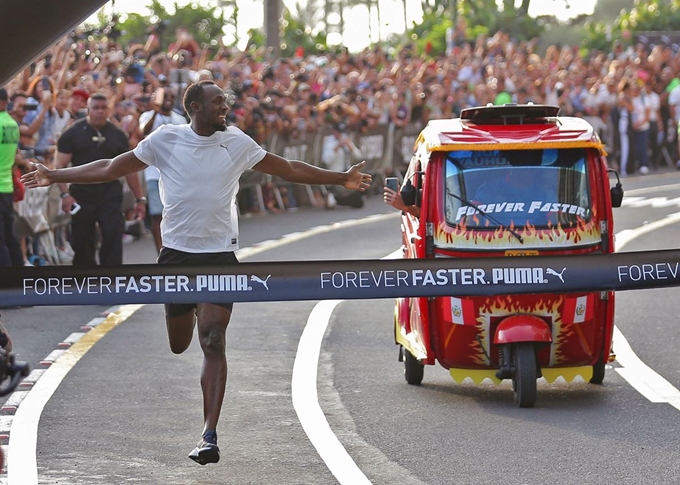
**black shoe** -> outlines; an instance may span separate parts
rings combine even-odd
[[[219,448],[217,445],[217,438],[216,433],[206,433],[191,452],[188,456],[193,460],[201,465],[205,465],[209,463],[217,463],[220,459],[220,453]]]

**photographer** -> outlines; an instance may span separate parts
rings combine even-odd
[[[35,143],[34,136],[38,131],[45,121],[48,112],[52,105],[52,98],[43,100],[41,105],[29,101],[27,93],[19,91],[12,94],[10,98],[10,104],[7,108],[10,114],[19,125],[20,129],[20,135],[19,144],[21,149],[35,148]],[[27,113],[38,111],[36,115],[28,118],[32,121],[27,121]],[[39,155],[44,156],[55,151],[53,150],[44,150]],[[38,110],[39,105],[43,109]]]
[[[331,134],[325,137],[323,142],[322,157],[323,166],[329,170],[340,171],[346,171],[353,163],[353,159],[359,160],[361,156],[361,152],[352,141],[346,132],[348,127],[343,123],[339,123],[333,126]],[[335,186],[328,189],[326,204],[326,208],[330,209],[334,208],[336,204],[349,206],[355,208],[359,208],[363,207],[364,201],[361,193]]]

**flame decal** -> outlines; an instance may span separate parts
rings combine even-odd
[[[543,295],[537,300],[529,301],[524,298],[507,295],[486,298],[480,306],[476,326],[480,340],[486,349],[490,348],[492,336],[490,331],[492,317],[501,317],[524,313],[543,317],[551,321],[553,342],[550,348],[549,366],[559,366],[567,363],[567,357],[561,351],[561,347],[576,335],[577,339],[582,337],[575,334],[577,326],[562,324],[561,312],[564,302],[563,296]],[[469,344],[474,349],[474,364],[489,365],[489,361],[478,341],[474,341]]]
[[[593,206],[591,221],[586,221],[579,217],[576,223],[564,228],[561,223],[554,225],[550,222],[546,228],[537,228],[528,221],[521,227],[516,227],[513,221],[508,228],[515,231],[523,237],[524,244],[520,243],[507,228],[501,226],[493,230],[473,228],[468,228],[466,221],[462,220],[457,226],[450,226],[441,220],[435,229],[434,238],[436,247],[447,249],[494,249],[498,250],[536,248],[575,247],[595,244],[601,241],[601,235],[599,227],[595,222],[597,218],[596,210]],[[475,223],[479,224],[478,216],[474,214],[473,219]],[[484,226],[489,227],[488,219]]]

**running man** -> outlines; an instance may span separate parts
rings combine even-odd
[[[227,125],[228,103],[224,91],[212,81],[201,81],[190,86],[185,92],[183,105],[191,120],[189,125],[164,125],[142,140],[135,149],[110,159],[102,159],[81,166],[54,170],[37,163],[35,170],[21,177],[28,188],[47,186],[54,183],[99,183],[117,179],[124,175],[144,170],[148,166],[156,166],[160,172],[161,194],[164,210],[161,228],[163,246],[157,260],[159,264],[225,265],[238,263],[234,251],[238,250],[238,224],[235,200],[239,179],[243,172],[250,169],[277,176],[294,183],[326,185],[341,185],[349,189],[364,191],[370,186],[371,176],[360,171],[366,162],[357,163],[345,172],[327,170],[299,161],[290,161],[266,151],[236,127]],[[216,430],[225,392],[227,376],[226,331],[231,316],[233,304],[165,304],[166,322],[171,351],[179,355],[189,347],[197,320],[199,339],[204,356],[201,378],[204,414],[204,426],[201,440],[188,456],[201,465],[218,462],[220,457]]]

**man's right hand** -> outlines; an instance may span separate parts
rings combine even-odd
[[[21,181],[27,188],[46,187],[52,184],[51,175],[53,171],[48,168],[42,163],[31,163],[31,165],[34,170],[21,176]]]
[[[69,195],[64,197],[62,200],[62,209],[66,214],[70,214],[72,208],[77,201],[76,200],[73,196],[69,194]]]

